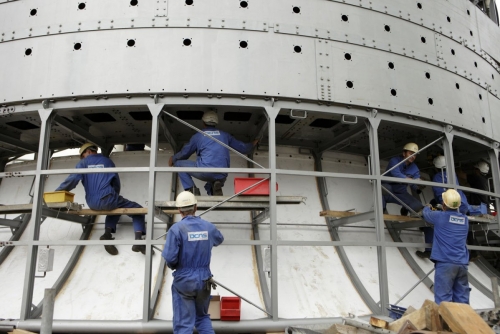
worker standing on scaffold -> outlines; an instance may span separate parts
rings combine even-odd
[[[468,271],[469,253],[466,245],[466,241],[469,228],[468,217],[458,211],[461,203],[461,196],[455,189],[450,189],[442,194],[443,206],[443,211],[432,211],[430,203],[423,210],[423,215],[426,222],[434,225],[434,239],[430,258],[435,264],[435,273],[434,286],[435,302],[439,304],[444,301],[446,302],[469,303],[469,297],[470,291],[468,281]]]
[[[404,146],[402,155],[391,158],[386,169],[388,172],[387,176],[405,179],[420,180],[420,172],[418,166],[414,162],[416,158],[416,155],[410,156],[419,150],[416,143],[408,143]],[[423,206],[421,202],[408,193],[407,187],[408,185],[404,183],[390,182],[383,181],[381,185],[393,194],[402,202],[409,206],[414,211],[417,213],[422,210]],[[386,204],[389,203],[402,204],[390,194],[383,194],[383,208],[386,213]],[[408,211],[405,207],[401,207],[401,215],[407,215]],[[422,187],[412,184],[411,188],[419,192]],[[405,158],[409,158],[405,162],[401,163]]]
[[[211,223],[195,216],[197,205],[196,197],[190,192],[184,191],[177,196],[176,204],[183,219],[175,224],[168,231],[164,248],[162,255],[168,267],[173,270],[174,279],[172,284],[173,328],[175,334],[192,334],[194,326],[200,334],[214,333],[208,311],[211,289],[210,280],[212,276],[210,268],[211,254],[212,247],[220,245],[224,241],[224,237],[218,229]]]

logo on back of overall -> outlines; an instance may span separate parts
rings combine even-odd
[[[221,133],[217,130],[213,131],[205,131],[206,134],[213,136],[219,136],[220,134]]]
[[[105,168],[103,164],[98,164],[100,165],[89,165],[88,168]]]
[[[188,232],[188,241],[197,241],[208,240],[208,231],[199,231],[195,232]]]
[[[454,216],[450,216],[449,221],[451,223],[463,225],[465,224],[465,219],[464,217]]]

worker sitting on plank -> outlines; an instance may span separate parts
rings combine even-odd
[[[192,333],[195,326],[198,333],[214,333],[208,311],[210,301],[211,285],[209,281],[212,277],[210,266],[212,248],[221,244],[225,240],[220,231],[211,223],[195,216],[197,205],[196,197],[191,192],[183,191],[176,197],[176,205],[183,219],[175,224],[168,231],[164,248],[162,255],[168,267],[173,270],[174,279],[172,285],[173,321],[173,332],[180,334]]]
[[[65,190],[69,191],[75,188],[81,180],[85,190],[87,206],[94,210],[113,210],[119,208],[143,208],[138,203],[130,201],[120,196],[120,179],[118,173],[94,173],[90,174],[70,174],[55,191]],[[102,155],[97,153],[98,147],[92,143],[87,143],[82,145],[79,151],[81,160],[77,164],[75,168],[114,168],[115,166],[112,160]],[[100,238],[100,240],[113,240],[112,233],[116,233],[116,226],[121,215],[107,215],[105,219],[105,232]],[[140,241],[145,233],[145,215],[128,215],[132,218],[135,235],[135,239]],[[113,245],[105,245],[105,250],[112,255],[117,255],[119,250]],[[145,254],[146,250],[145,245],[132,245],[132,251]]]
[[[230,167],[230,162],[229,149],[205,135],[197,132],[184,147],[176,154],[169,159],[169,166],[182,167],[199,167],[226,168]],[[222,188],[226,180],[227,173],[211,173],[189,172],[180,172],[179,176],[184,190],[189,191],[196,195],[200,195],[200,192],[193,182],[192,177],[207,182],[204,187],[208,195],[223,196]],[[241,153],[249,153],[253,147],[257,144],[258,140],[246,144],[237,140],[229,134],[214,127],[218,124],[218,115],[213,111],[206,111],[202,118],[205,127],[203,132]],[[195,151],[197,155],[197,160],[193,161],[187,160]]]
[[[404,146],[402,155],[391,158],[386,169],[388,171],[387,176],[405,179],[409,179],[420,180],[420,174],[418,166],[414,162],[417,156],[411,155],[418,151],[418,146],[414,143],[408,143]],[[422,210],[423,206],[421,202],[407,192],[407,184],[403,183],[391,182],[384,181],[381,185],[397,197],[397,199],[390,194],[383,194],[383,208],[386,213],[386,203],[391,203],[400,204],[399,200],[409,206],[414,211],[417,213]],[[418,192],[425,186],[419,186],[411,184],[410,187]],[[407,215],[408,211],[405,207],[401,207],[401,215]],[[408,159],[405,162],[401,163],[404,159]]]
[[[435,264],[435,273],[434,286],[435,302],[439,304],[444,301],[463,303],[469,303],[469,297],[470,291],[468,281],[468,268],[469,254],[466,245],[467,234],[469,229],[468,217],[458,211],[461,204],[461,196],[455,189],[450,189],[442,194],[443,206],[443,211],[432,211],[429,203],[423,210],[423,216],[426,222],[434,225],[434,234],[433,245],[430,258]]]
[[[433,182],[447,184],[448,180],[447,176],[445,156],[438,156],[432,161],[436,169],[436,172],[432,180]],[[461,204],[458,211],[467,216],[469,210],[469,206],[465,194],[461,190],[457,190],[461,198]],[[443,204],[442,198],[442,194],[448,189],[444,187],[434,186],[432,188],[434,195],[435,202],[441,205]],[[424,233],[425,243],[432,244],[433,240],[433,235],[434,231],[432,227],[423,227],[422,229]],[[422,258],[429,258],[431,254],[431,248],[426,248],[424,252],[420,251],[416,251],[416,255]],[[457,184],[459,179],[456,176]]]

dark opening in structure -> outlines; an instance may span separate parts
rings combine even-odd
[[[248,6],[248,2],[246,1],[240,1],[240,7],[243,8],[247,8]]]
[[[275,123],[278,124],[290,124],[294,122],[294,119],[290,118],[289,115],[278,114],[275,120]]]
[[[31,48],[27,48],[25,51],[25,56],[30,56],[32,53],[32,49]]]
[[[191,110],[180,110],[176,112],[177,116],[178,117],[183,120],[201,120],[204,113],[205,112],[201,111],[195,110],[197,111]]]
[[[232,121],[245,122],[249,121],[252,115],[252,113],[248,112],[225,112],[224,115],[223,119],[226,121]]]
[[[17,129],[22,130],[28,130],[37,129],[40,127],[36,125],[26,121],[14,121],[12,122],[6,122],[5,124],[9,125]]]
[[[86,7],[86,3],[82,3],[84,2],[78,4],[78,9],[80,10],[84,10]]]
[[[353,82],[351,81],[347,81],[346,84],[347,87],[349,88],[353,88]]]
[[[138,4],[138,0],[131,0],[130,3],[131,6],[137,6]]]
[[[34,16],[37,15],[37,9],[31,9],[30,12],[30,16]]]
[[[186,46],[190,46],[192,42],[191,39],[187,38],[183,40],[183,45]]]
[[[97,123],[111,122],[115,122],[116,120],[113,116],[107,113],[94,113],[90,114],[84,114],[85,117],[91,121]]]
[[[428,98],[428,103],[431,105],[433,105],[433,99],[432,98]]]
[[[302,49],[301,50],[301,46],[294,46],[294,52],[297,53],[301,53]]]
[[[344,57],[346,60],[351,60],[351,58],[352,58],[350,53],[346,53],[345,52]]]
[[[294,6],[293,8],[293,12],[297,14],[299,14],[301,10],[300,7]]]
[[[128,47],[132,47],[135,46],[135,40],[133,39],[131,39],[127,41],[127,45]]]
[[[426,38],[422,36],[421,38],[421,42],[424,43],[426,43]]]
[[[247,48],[248,46],[248,45],[247,41],[240,41],[239,45],[241,49],[242,48]]]
[[[397,93],[396,89],[391,89],[391,91],[390,91],[392,96],[396,96],[397,94]]]
[[[389,62],[388,65],[388,66],[390,69],[394,69],[395,67],[394,63],[393,62]]]
[[[75,43],[74,46],[74,50],[80,50],[82,46],[81,43]]]
[[[148,121],[152,120],[152,116],[150,112],[148,111],[131,111],[133,112],[129,112],[129,114],[134,120],[139,121]]]
[[[310,127],[323,128],[330,128],[334,126],[340,122],[340,121],[330,119],[326,119],[318,118],[319,119],[315,119],[313,122],[309,124]]]
[[[341,17],[342,21],[347,22],[348,20],[348,16],[344,14],[345,15],[341,15]]]

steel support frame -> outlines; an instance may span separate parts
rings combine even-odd
[[[380,123],[380,118],[377,118],[378,112],[372,112],[372,117],[368,118],[367,124],[369,131],[370,150],[371,158],[369,162],[371,165],[371,174],[377,177],[373,181],[375,223],[376,229],[376,240],[383,244],[377,248],[380,300],[381,313],[388,315],[387,307],[389,304],[389,296],[386,247],[385,242],[385,233],[384,229],[385,225],[383,216],[382,203],[382,194],[381,173],[379,159],[378,130]]]
[[[264,169],[260,171],[271,175],[271,184],[276,182],[277,174],[294,175],[303,175],[321,177],[344,177],[356,179],[370,179],[375,181],[374,193],[377,234],[377,242],[372,243],[377,247],[379,266],[381,304],[388,302],[387,267],[385,256],[386,247],[412,247],[424,245],[417,243],[402,243],[385,241],[381,208],[381,181],[385,178],[380,176],[380,170],[376,168],[378,160],[378,139],[376,135],[376,129],[381,120],[389,120],[393,122],[400,118],[400,123],[407,123],[404,116],[392,116],[379,114],[376,120],[374,116],[369,118],[370,138],[370,148],[372,155],[372,176],[337,173],[329,173],[280,170],[276,169],[276,144],[275,139],[271,140],[269,146],[269,170]],[[271,241],[256,241],[245,243],[251,245],[270,245],[272,250],[271,276],[271,301],[273,317],[272,322],[278,322],[278,305],[277,248],[282,245],[301,245],[362,246],[366,244],[347,241],[328,242],[288,241],[277,241],[276,190],[271,186],[270,202]],[[46,171],[48,152],[48,137],[50,133],[50,121],[52,109],[39,109],[42,122],[36,172],[26,174],[35,176],[35,185],[33,215],[36,221],[40,221],[41,215],[41,195],[43,191],[44,175],[69,173],[75,170]],[[28,253],[21,311],[21,322],[25,321],[30,318],[33,287],[34,268],[36,261],[36,251],[38,246],[45,243],[38,241],[39,224],[32,223],[29,230]],[[174,98],[173,104],[200,104],[200,100],[205,104],[252,106],[264,107],[270,116],[269,129],[269,138],[275,138],[275,117],[281,108],[295,106],[293,102],[281,101],[274,107],[266,106],[265,102],[256,102],[249,99],[243,101],[235,98],[228,98],[214,102],[207,98],[195,98],[190,101],[180,98]],[[175,168],[162,168],[154,167],[149,169],[133,168],[118,168],[111,172],[149,172],[153,182],[155,173],[162,172],[176,172]],[[149,301],[149,295],[151,287],[150,278],[151,274],[146,265],[145,283],[144,301]],[[457,136],[485,145],[491,145],[491,142],[460,132]],[[325,105],[317,105],[310,109],[315,111],[335,113],[335,106]],[[83,100],[83,105],[113,105],[117,101]],[[152,223],[146,238],[149,258],[151,254],[151,245],[160,243],[151,240],[152,228]],[[149,303],[144,303],[144,308],[142,323],[148,322],[150,315]],[[497,158],[492,160],[492,170],[498,170],[498,147],[494,147],[493,156]],[[437,130],[440,126],[436,124],[428,124],[422,121],[416,121],[415,125]],[[154,203],[154,192],[155,184],[150,182],[149,203]],[[352,114],[366,118],[366,111],[351,109]],[[494,194],[498,201],[500,182],[497,175]],[[130,99],[118,99],[119,105],[131,105]],[[236,245],[242,245],[241,240],[235,241],[227,240],[225,244]],[[473,247],[493,251],[500,251],[499,247]],[[146,104],[147,98],[139,98],[138,104],[142,105]],[[156,165],[151,162],[156,158],[156,148],[152,156],[149,167]],[[0,172],[0,178],[9,175]],[[81,245],[81,243],[73,241],[73,245]],[[410,182],[409,183],[425,184],[425,182]],[[153,217],[148,217],[148,221],[153,221]],[[95,244],[106,244],[101,241]],[[154,127],[158,128],[158,121]],[[66,102],[62,101],[63,108]],[[153,215],[153,210],[148,211]]]

